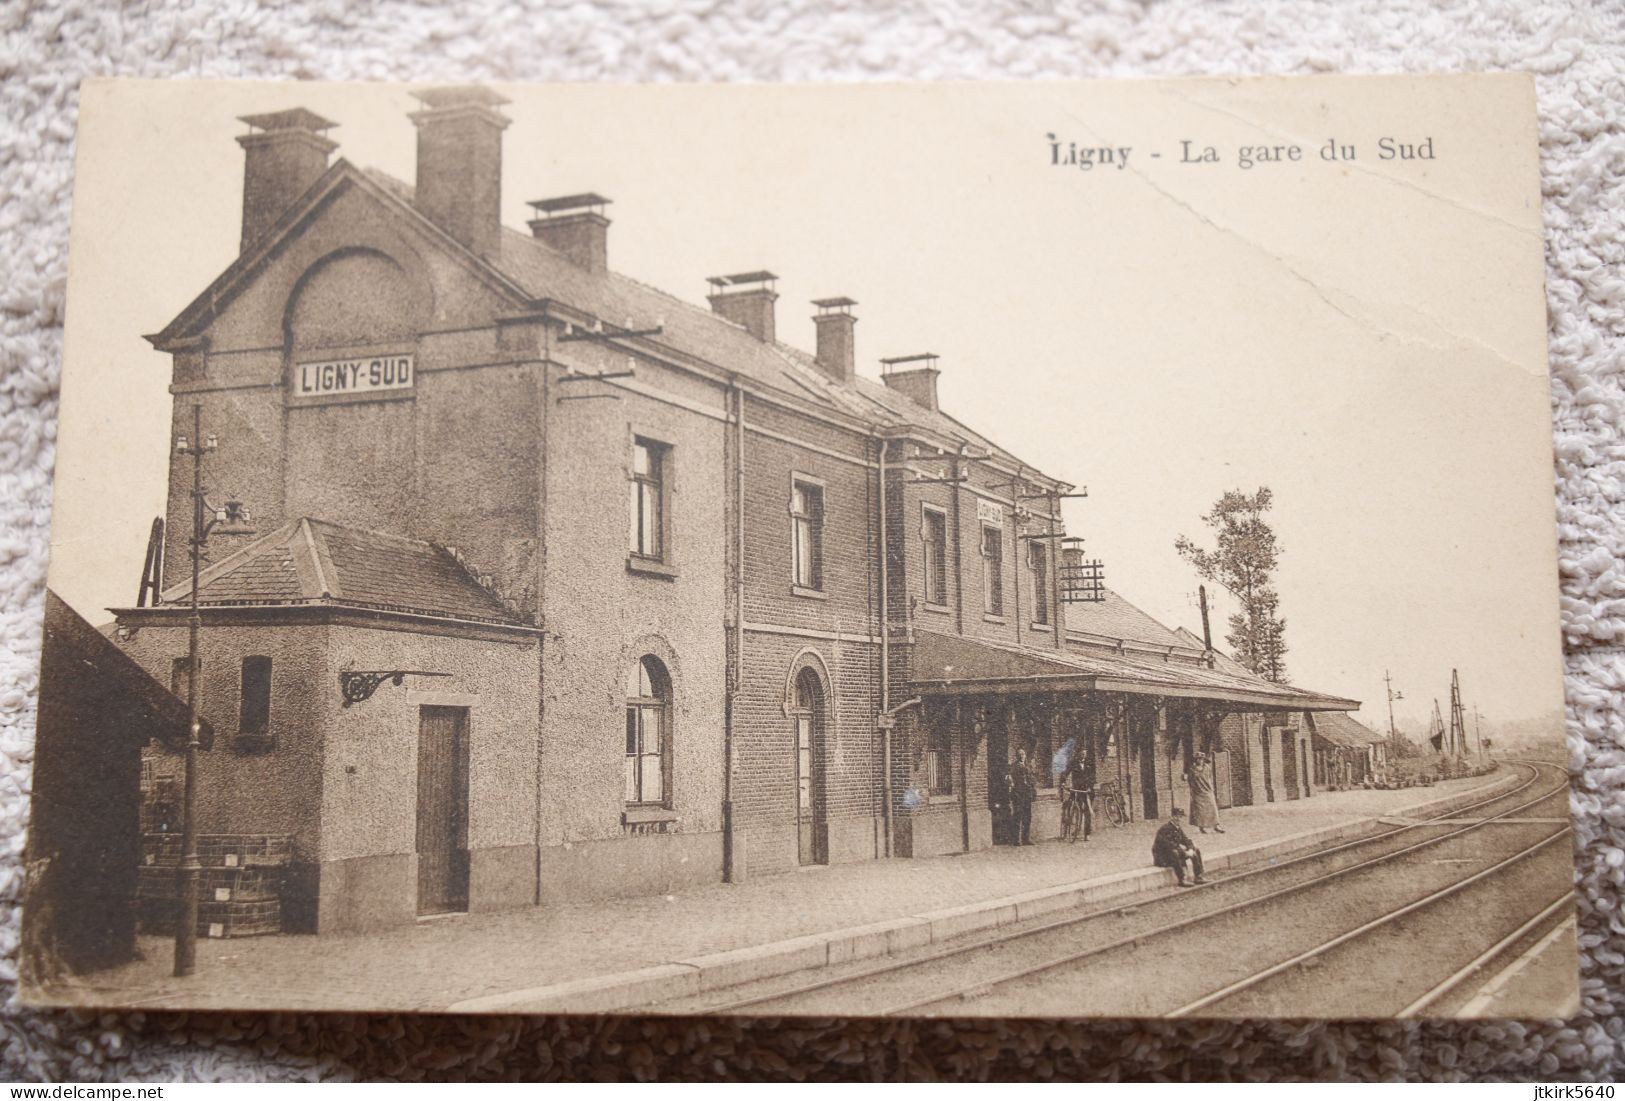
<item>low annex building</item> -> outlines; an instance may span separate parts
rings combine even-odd
[[[1122,782],[1135,818],[1167,813],[1181,754],[1214,741],[1221,718],[1238,708],[1278,716],[1358,705],[1229,672],[1112,593],[1086,605],[1064,600],[1061,498],[1072,490],[941,411],[935,355],[887,359],[879,383],[856,374],[856,301],[840,295],[816,300],[814,352],[777,341],[775,274],[762,270],[711,277],[707,310],[649,288],[611,269],[606,197],[587,193],[536,200],[527,233],[500,224],[502,99],[484,88],[442,88],[419,92],[417,177],[412,185],[332,158],[331,122],[303,109],[247,117],[241,255],[151,342],[173,356],[174,431],[217,434],[205,477],[249,506],[260,535],[215,536],[197,594],[204,626],[199,698],[221,737],[200,764],[199,830],[290,835],[288,927],[313,931],[375,928],[431,914],[655,892],[820,864],[981,848],[1009,838],[1003,779],[1018,747],[1049,761],[1082,751]],[[161,680],[186,676],[188,583],[166,588],[156,605],[116,610],[128,653]],[[187,573],[193,510],[191,460],[173,456],[162,567],[170,577]],[[1054,835],[1059,811],[1039,815],[1038,832]]]

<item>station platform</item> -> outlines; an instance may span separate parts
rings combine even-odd
[[[875,955],[1112,897],[1173,885],[1172,873],[1151,866],[1150,843],[1160,822],[1099,826],[1087,842],[1056,841],[924,859],[893,859],[815,868],[668,895],[441,918],[378,933],[267,937],[199,942],[196,974],[183,980],[170,976],[172,945],[163,938],[143,937],[142,960],[80,980],[78,997],[94,991],[135,1008],[217,1008],[500,1012],[615,1011],[754,978]],[[1317,792],[1310,798],[1221,811],[1222,835],[1187,829],[1211,871],[1257,862],[1377,831],[1381,820],[1443,813],[1521,782],[1527,770],[1504,764],[1490,774],[1411,789]],[[56,991],[65,1005],[78,1000],[72,987]]]

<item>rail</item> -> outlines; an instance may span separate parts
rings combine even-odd
[[[887,959],[875,965],[783,989],[757,993],[705,1005],[694,1012],[722,1013],[790,999],[1010,943],[1132,912],[1161,901],[1190,898],[1196,891],[1149,900],[1140,899],[1115,906],[951,943],[929,952],[905,959]],[[1167,925],[979,983],[966,991],[978,991],[1053,969],[1216,917],[1263,903],[1456,837],[1544,802],[1568,787],[1565,783],[1529,800],[1463,827],[1347,867]],[[1229,875],[1207,886],[1228,886],[1257,877],[1278,875],[1284,870],[1377,843],[1517,796],[1538,782],[1541,770],[1526,763],[1514,762],[1530,771],[1527,779],[1516,787],[1379,833]],[[897,1014],[960,996],[961,992],[953,992],[867,1012],[876,1016]]]

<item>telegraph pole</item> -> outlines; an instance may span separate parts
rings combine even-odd
[[[1404,698],[1401,692],[1397,692],[1393,689],[1390,672],[1386,669],[1384,677],[1390,724],[1390,739],[1391,753],[1396,759],[1401,755],[1399,737],[1394,719],[1393,704],[1395,700]]]
[[[197,754],[199,746],[198,682],[200,629],[199,590],[200,565],[204,536],[204,512],[202,484],[202,456],[216,443],[212,436],[206,441],[201,433],[201,404],[193,403],[193,432],[190,443],[184,435],[177,442],[177,452],[193,458],[192,529],[190,540],[191,590],[189,595],[187,689],[188,732],[184,756],[184,775],[181,850],[177,876],[178,901],[175,937],[174,974],[179,977],[189,976],[195,968],[198,905],[197,890],[201,867],[198,855],[195,818]]]
[[[220,534],[253,534],[248,515],[240,501],[227,501],[222,509],[212,509],[206,500],[202,480],[202,457],[219,446],[215,435],[204,436],[201,430],[201,403],[193,403],[192,436],[178,436],[175,453],[193,458],[193,525],[190,539],[191,589],[189,596],[187,706],[189,727],[184,756],[184,768],[181,852],[177,872],[177,898],[174,962],[174,974],[179,977],[191,975],[195,968],[198,911],[198,885],[201,869],[196,834],[196,776],[201,727],[198,705],[200,658],[200,567],[203,549],[210,532],[220,525]]]

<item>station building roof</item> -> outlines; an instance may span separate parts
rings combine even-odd
[[[778,341],[762,341],[728,318],[614,271],[590,271],[535,236],[504,225],[497,251],[489,258],[481,257],[446,235],[414,205],[415,188],[380,170],[358,168],[341,157],[278,222],[277,227],[245,252],[162,331],[147,338],[160,348],[180,346],[206,328],[219,309],[245,285],[304,219],[340,187],[357,186],[412,222],[506,291],[520,309],[550,303],[614,324],[661,325],[657,344],[766,388],[881,431],[916,429],[956,446],[961,445],[1023,470],[1035,481],[1071,488],[1031,467],[946,413],[921,405],[878,382],[859,377],[845,384],[824,373],[811,354]]]

